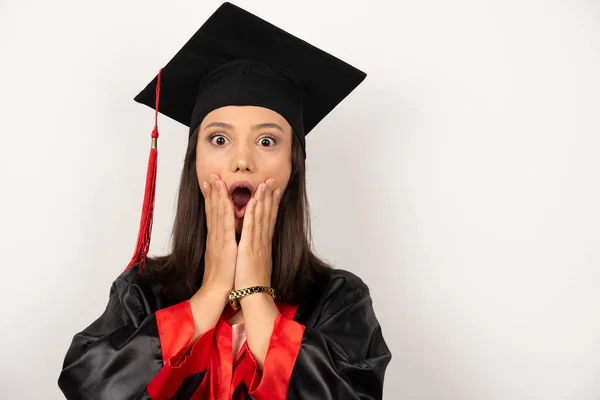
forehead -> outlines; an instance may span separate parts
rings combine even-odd
[[[250,125],[266,123],[278,123],[285,131],[291,131],[291,127],[285,118],[278,113],[268,108],[256,106],[226,106],[214,110],[207,114],[203,120],[201,125],[202,127],[212,122],[224,122],[233,125]]]

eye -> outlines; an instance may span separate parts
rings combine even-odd
[[[265,147],[270,147],[278,142],[273,138],[269,136],[266,136],[260,139],[261,146],[262,145]],[[272,145],[269,145],[269,141],[273,142],[272,143]]]
[[[224,136],[220,134],[214,134],[210,136],[208,140],[213,144],[217,145],[218,146],[222,146],[225,144],[226,140],[225,136]],[[216,141],[213,139],[217,139]]]

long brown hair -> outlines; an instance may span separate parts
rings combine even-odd
[[[312,292],[313,286],[322,284],[327,276],[330,266],[314,254],[311,247],[310,211],[306,193],[305,166],[303,151],[294,132],[292,147],[292,169],[290,179],[282,197],[274,231],[272,251],[273,269],[271,283],[276,292],[278,301],[297,304]],[[196,168],[196,146],[198,138],[198,129],[189,138],[180,184],[177,207],[172,233],[172,249],[170,254],[147,259],[147,264],[141,275],[160,285],[164,295],[175,301],[182,301],[190,298],[201,285],[204,272],[204,258],[207,230],[204,200],[199,187]]]

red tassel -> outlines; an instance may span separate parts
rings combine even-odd
[[[158,136],[159,136],[157,123],[158,121],[158,110],[160,90],[161,75],[162,69],[158,72],[158,78],[156,90],[155,119],[155,125],[152,134],[152,141],[149,158],[143,206],[140,225],[136,247],[132,258],[124,272],[131,268],[134,264],[139,264],[139,270],[143,269],[146,264],[146,257],[149,250],[152,227],[154,210],[158,154],[157,145]]]

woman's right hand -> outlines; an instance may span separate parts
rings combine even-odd
[[[211,175],[211,182],[203,182],[203,191],[205,198],[205,207],[208,231],[207,235],[204,262],[204,273],[202,286],[229,291],[233,287],[237,254],[237,246],[235,234],[235,222],[232,201],[229,197],[229,192],[225,182],[221,180],[219,176]]]
[[[189,299],[195,324],[195,339],[215,326],[228,300],[229,292],[233,286],[237,256],[237,244],[235,234],[235,221],[233,213],[233,206],[226,184],[217,176],[211,174],[211,182],[202,182],[201,188],[204,199],[208,232],[207,233],[204,263],[204,273],[201,288]]]

